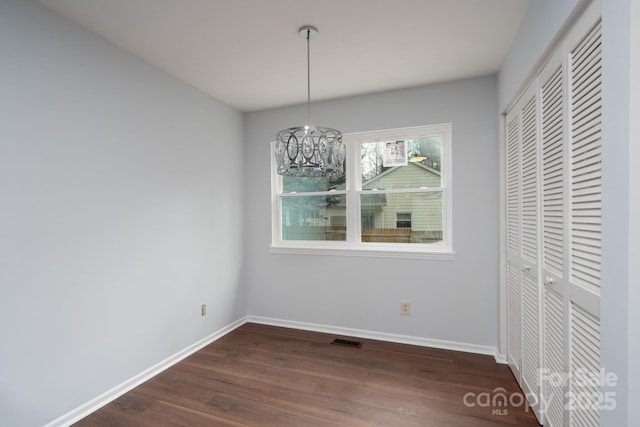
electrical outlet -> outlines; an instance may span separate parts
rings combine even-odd
[[[206,315],[206,311],[207,309],[206,304],[203,304],[201,307],[201,315],[204,316]]]
[[[406,301],[403,301],[399,304],[401,305],[400,309],[401,307],[400,313],[401,311],[401,315],[410,315],[410,302]]]

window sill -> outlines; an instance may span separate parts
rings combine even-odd
[[[394,247],[375,245],[342,246],[334,245],[327,246],[298,244],[294,245],[271,245],[269,249],[270,253],[281,254],[316,255],[386,258],[419,259],[426,260],[451,261],[455,261],[455,252],[447,248],[440,247],[434,248],[430,246],[429,251],[419,249],[405,246],[399,247]]]

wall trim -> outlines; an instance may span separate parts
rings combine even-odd
[[[497,363],[502,364],[507,364],[507,358],[506,354],[502,353],[499,353],[497,350],[496,353],[494,356],[495,359]]]
[[[118,385],[52,421],[45,425],[45,427],[67,427],[78,421],[121,396],[146,381],[179,362],[194,353],[241,326],[247,322],[247,317],[245,316],[222,328],[156,364]]]
[[[498,352],[496,347],[451,341],[388,333],[329,325],[304,322],[248,315],[247,322],[303,330],[333,334],[351,337],[357,337],[406,344],[472,353],[493,356],[497,363],[506,364],[506,357]]]

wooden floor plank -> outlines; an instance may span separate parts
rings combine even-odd
[[[490,395],[499,389],[507,394],[522,393],[507,366],[496,364],[492,357],[468,353],[422,347],[247,323],[78,422],[78,426],[324,426],[427,426],[442,427],[539,426],[532,412],[523,406],[492,408],[474,398],[481,394]],[[361,349],[329,344],[334,338],[357,340],[363,343]],[[469,392],[473,398],[464,400]]]

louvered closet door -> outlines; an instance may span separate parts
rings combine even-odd
[[[597,382],[584,381],[584,375],[598,375],[600,371],[600,310],[601,259],[601,48],[600,4],[596,3],[587,10],[585,15],[567,38],[568,55],[569,115],[569,156],[570,160],[569,187],[569,239],[570,243],[568,284],[569,302],[569,355],[570,383],[569,388],[570,426],[599,426],[598,398],[601,385]]]
[[[538,275],[539,241],[539,187],[538,104],[536,96],[536,86],[533,84],[507,116],[507,258],[507,297],[508,361],[525,393],[530,397],[530,405],[539,417],[539,368],[541,360],[540,325],[541,296]]]
[[[506,117],[506,187],[507,259],[506,263],[507,275],[507,358],[509,365],[519,382],[520,380],[522,348],[521,321],[521,269],[520,254],[521,250],[520,203],[520,113],[514,109]]]
[[[507,155],[506,179],[507,229],[507,359],[539,419],[548,427],[568,426],[585,427],[599,426],[600,384],[600,370],[601,191],[601,59],[600,0],[593,0],[537,77],[506,116]]]
[[[522,344],[521,385],[524,391],[530,398],[530,404],[535,413],[540,417],[539,408],[539,381],[540,353],[540,320],[541,298],[538,271],[539,234],[538,225],[539,164],[538,145],[538,105],[535,84],[523,95],[520,113],[521,132],[520,145],[520,174],[521,196],[520,206],[521,212],[520,218],[521,224],[521,249],[520,253],[521,263],[521,312]]]
[[[556,381],[566,372],[565,351],[565,286],[564,275],[566,251],[565,238],[565,164],[566,118],[565,113],[566,105],[565,74],[563,70],[563,50],[559,49],[542,71],[539,77],[541,122],[540,133],[542,176],[542,245],[541,274],[544,279],[542,319],[543,323],[543,342],[542,379],[545,425],[553,427],[560,427],[565,424],[564,399],[566,392],[561,381]]]

